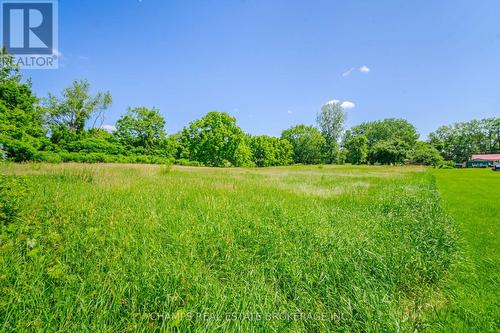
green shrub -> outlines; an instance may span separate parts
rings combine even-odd
[[[71,152],[94,153],[108,154],[112,155],[125,154],[126,151],[124,147],[118,143],[114,143],[102,138],[86,138],[80,140],[68,143],[63,148]]]
[[[450,169],[454,168],[455,163],[454,161],[446,160],[445,161],[441,161],[436,167],[440,169]]]
[[[36,153],[34,157],[34,161],[38,162],[57,163],[61,163],[63,160],[60,154],[54,152],[48,151],[41,151]]]
[[[204,166],[204,164],[196,161],[192,161],[187,159],[179,159],[175,161],[176,166],[177,165],[186,166]]]
[[[37,150],[31,145],[29,143],[14,139],[2,138],[2,141],[7,157],[17,162],[21,162],[33,160],[37,153]]]

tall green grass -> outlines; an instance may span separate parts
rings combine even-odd
[[[460,238],[460,255],[462,259],[453,268],[454,279],[447,285],[446,291],[449,301],[447,305],[435,313],[431,313],[434,331],[439,332],[500,332],[500,326],[500,181],[500,173],[485,169],[469,169],[465,170],[438,170],[434,171],[445,208],[454,219],[458,227]]]
[[[251,332],[412,331],[428,328],[425,314],[441,306],[444,301],[441,290],[456,252],[453,225],[442,210],[432,176],[421,169],[370,167],[302,167],[255,169],[220,169],[122,165],[0,165],[1,174],[24,175],[30,179],[29,196],[23,200],[22,221],[2,230],[0,242],[0,331],[131,332],[162,331],[197,332]]]

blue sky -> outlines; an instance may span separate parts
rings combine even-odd
[[[333,99],[351,102],[356,106],[348,110],[348,127],[366,121],[395,117],[406,118],[417,127],[423,138],[440,125],[477,118],[500,116],[500,0],[468,1],[453,0],[430,1],[236,0],[228,1],[208,0],[192,1],[156,0],[84,1],[60,0],[59,5],[59,46],[62,57],[60,70],[26,71],[38,96],[44,96],[49,92],[57,93],[75,79],[86,78],[91,82],[93,90],[111,90],[114,101],[104,123],[111,124],[130,106],[158,107],[166,119],[168,133],[178,131],[190,121],[212,110],[226,111],[236,117],[239,125],[248,133],[279,135],[283,129],[298,123],[312,124],[322,104]]]

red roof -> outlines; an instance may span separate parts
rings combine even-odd
[[[475,154],[474,156],[473,154],[471,160],[481,160],[496,161],[500,161],[500,154]]]

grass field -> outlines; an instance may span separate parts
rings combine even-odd
[[[0,332],[31,331],[143,332],[150,331],[211,332],[256,332],[407,331],[455,328],[465,319],[484,318],[483,328],[494,328],[497,299],[498,264],[498,229],[485,218],[472,225],[465,216],[456,223],[443,211],[433,172],[421,168],[324,166],[252,169],[221,169],[128,165],[30,165],[0,164],[0,174],[26,177],[29,193],[22,202],[21,220],[2,227],[0,246]],[[456,219],[467,206],[454,193],[467,197],[467,192],[455,190],[453,170],[437,173],[437,184],[444,194],[446,207]],[[499,206],[488,196],[485,206],[480,198],[471,199],[471,206],[495,220]],[[460,269],[465,265],[480,277],[477,283]],[[489,289],[480,295],[468,296],[484,287]]]
[[[459,230],[461,255],[462,259],[455,268],[455,277],[448,287],[448,291],[451,296],[449,305],[435,315],[436,323],[434,327],[437,331],[464,332],[500,332],[500,173],[485,169],[468,169],[466,170],[436,170],[434,173],[437,179],[437,185],[442,197],[445,208],[455,220]]]

